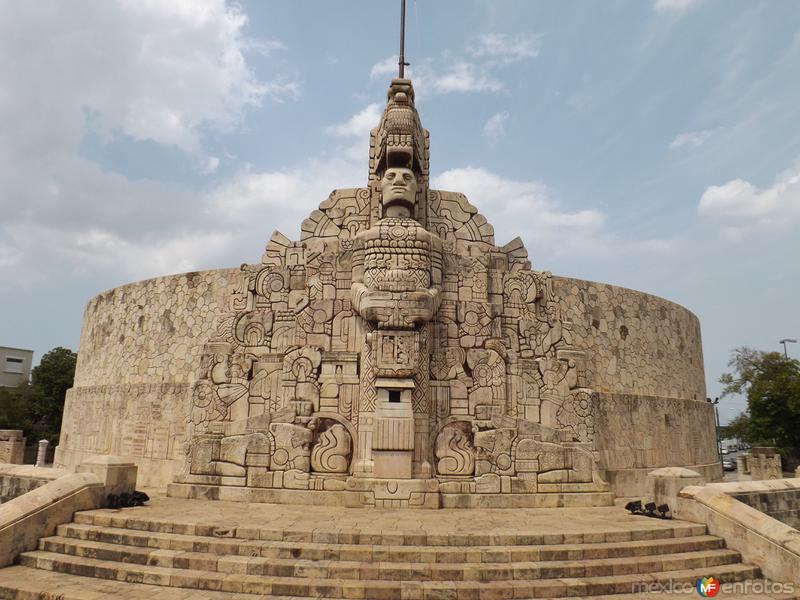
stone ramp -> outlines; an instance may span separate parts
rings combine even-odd
[[[742,564],[739,553],[725,548],[722,539],[708,535],[703,525],[633,516],[614,506],[597,509],[404,511],[279,506],[153,498],[151,506],[120,510],[96,510],[76,514],[74,523],[58,526],[57,535],[41,539],[38,551],[21,554],[19,567],[0,570],[0,598],[35,597],[38,592],[60,593],[59,585],[70,591],[82,579],[88,599],[116,593],[103,585],[118,585],[126,598],[204,598],[208,592],[208,598],[269,598],[454,599],[601,597],[618,594],[628,598],[659,596],[636,591],[662,589],[657,584],[691,586],[700,577],[712,575],[725,583],[758,580],[759,569]]]

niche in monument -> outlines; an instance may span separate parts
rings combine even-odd
[[[230,299],[230,310],[206,344],[191,394],[185,467],[169,494],[275,502],[336,502],[356,506],[532,506],[560,504],[567,495],[573,504],[611,504],[612,497],[602,479],[593,446],[595,393],[587,387],[584,352],[571,344],[570,323],[562,318],[549,273],[533,271],[521,239],[496,247],[492,228],[462,194],[429,190],[429,133],[421,125],[410,80],[393,79],[379,125],[371,131],[368,187],[335,191],[302,224],[299,242],[274,232],[260,264],[242,266],[240,284]]]

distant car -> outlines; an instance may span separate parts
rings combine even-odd
[[[722,467],[724,471],[732,471],[736,470],[736,465],[735,461],[734,461],[729,458],[726,458],[722,460]]]
[[[728,454],[728,449],[726,448],[722,448],[721,450],[721,454],[726,455],[724,454]]]

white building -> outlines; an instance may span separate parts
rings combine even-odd
[[[21,383],[29,380],[31,370],[33,355],[33,351],[29,350],[0,346],[0,387],[15,387]]]

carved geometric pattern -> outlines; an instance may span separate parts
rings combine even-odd
[[[456,480],[471,478],[474,489],[503,493],[479,477],[517,476],[515,447],[521,447],[520,473],[542,475],[551,482],[591,481],[591,464],[574,465],[587,459],[551,439],[590,445],[594,437],[594,392],[586,384],[591,378],[579,346],[573,346],[573,325],[562,320],[550,273],[533,272],[521,239],[496,247],[493,228],[463,194],[429,190],[429,138],[414,107],[414,90],[406,81],[394,80],[382,119],[370,136],[369,187],[335,190],[301,225],[301,241],[292,241],[276,231],[268,242],[260,264],[242,266],[240,280],[230,294],[230,313],[219,317],[212,340],[206,345],[191,393],[189,458],[194,474],[241,476],[250,486],[327,490],[325,476],[369,473],[373,450],[412,451],[415,473],[431,473]],[[247,444],[268,444],[247,463]],[[409,184],[407,195],[393,187],[402,178]]]

